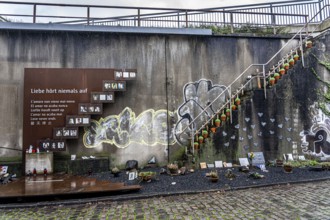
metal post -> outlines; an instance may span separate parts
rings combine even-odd
[[[87,25],[91,24],[90,23],[90,7],[87,7]]]
[[[307,36],[308,34],[308,28],[309,24],[308,20],[308,16],[305,16],[305,21],[306,27],[305,30]]]
[[[322,6],[321,5],[321,1],[322,1],[324,0],[319,0],[318,4],[319,2],[319,10],[317,11],[320,11],[319,16],[319,17],[321,23],[323,19],[322,18],[322,14],[321,10]]]
[[[302,34],[300,31],[300,41],[299,41],[301,53],[302,66],[305,67],[304,60],[304,56],[303,45]]]
[[[186,28],[188,28],[188,12],[186,10],[185,15]]]
[[[138,27],[142,26],[141,25],[140,16],[140,9],[138,9]]]
[[[33,23],[36,23],[36,12],[37,6],[35,3],[33,6]]]
[[[264,88],[264,91],[265,99],[267,99],[266,88],[266,78],[265,69],[265,65],[263,65],[263,78],[264,76],[263,82],[264,86],[263,84]]]
[[[229,102],[230,114],[230,119],[231,125],[233,120],[232,116],[233,114],[232,113],[231,100],[231,86],[229,86],[229,90],[230,98]]]
[[[230,12],[230,21],[231,31],[232,35],[234,33],[233,20],[233,14],[234,13]]]
[[[191,139],[192,153],[194,156],[194,138],[195,134],[194,136],[194,130],[192,125],[191,132]]]
[[[273,34],[276,34],[276,18],[274,14],[273,13],[273,6],[274,5],[270,4],[270,8],[271,18],[271,23],[273,27]]]
[[[179,29],[180,27],[180,12],[178,12],[177,15],[177,23]]]
[[[225,27],[226,25],[226,17],[225,14],[226,16],[225,10],[224,8],[223,11],[223,22]]]

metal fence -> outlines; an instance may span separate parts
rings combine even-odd
[[[43,23],[78,24],[89,25],[125,26],[144,27],[182,28],[191,27],[202,27],[215,26],[222,27],[239,28],[247,25],[259,27],[270,27],[303,24],[323,8],[329,4],[330,0],[300,0],[296,1],[286,1],[261,4],[254,4],[229,7],[210,8],[194,10],[190,9],[160,8],[136,7],[107,6],[97,5],[58,4],[0,1],[0,17],[4,17],[4,21],[16,22]],[[313,20],[316,23],[330,17],[330,10],[324,10]],[[20,7],[22,12],[8,13],[11,7],[7,7],[7,11],[2,11],[3,6],[14,6]]]

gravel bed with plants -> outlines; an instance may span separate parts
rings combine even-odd
[[[140,195],[160,195],[182,193],[201,192],[215,190],[228,190],[261,186],[267,186],[291,183],[297,183],[321,180],[330,179],[330,171],[328,168],[318,169],[314,169],[310,166],[302,166],[294,167],[292,172],[288,173],[284,171],[283,167],[267,166],[265,171],[260,170],[259,168],[253,167],[247,171],[239,167],[229,168],[215,168],[197,169],[192,172],[188,171],[184,174],[170,174],[168,167],[160,167],[146,168],[137,170],[138,176],[135,180],[129,180],[129,172],[121,170],[119,176],[115,177],[112,172],[94,173],[91,177],[103,180],[108,180],[112,182],[123,182],[127,185],[138,184],[142,185],[142,189],[134,193]],[[215,171],[218,177],[218,181],[211,181],[210,175],[215,172],[211,171]],[[148,178],[141,177],[149,174]]]

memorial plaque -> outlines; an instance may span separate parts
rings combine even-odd
[[[247,158],[239,158],[240,165],[243,166],[249,166],[250,164]]]
[[[231,168],[233,166],[232,163],[225,163],[225,167]]]
[[[215,167],[218,168],[222,168],[223,166],[223,162],[221,161],[215,161]]]
[[[8,166],[0,166],[0,174],[6,174],[8,169]]]
[[[201,162],[200,165],[201,170],[202,169],[206,169],[207,167],[207,166],[206,162]]]
[[[302,161],[305,161],[306,160],[304,155],[299,155],[298,159]]]
[[[103,92],[104,81],[112,81],[116,82],[117,78],[121,82],[136,79],[136,69],[130,69],[116,70],[118,73],[115,79],[115,69],[81,69],[59,68],[25,68],[24,75],[24,100],[23,133],[23,152],[32,145],[35,147],[39,142],[37,141],[49,138],[51,140],[54,136],[54,132],[53,128],[72,127],[89,125],[90,121],[89,116],[98,113],[102,114],[103,109],[99,109],[97,104],[110,103],[114,102],[114,92]],[[67,121],[67,115],[75,116],[71,122],[69,117]],[[122,88],[123,84],[117,84],[117,88]],[[84,103],[88,105],[79,105]],[[57,135],[61,135],[59,131]],[[126,82],[124,87],[126,88]]]
[[[254,156],[254,158],[252,160],[252,165],[255,166],[263,164],[265,164],[265,160],[264,157],[263,152],[253,152]],[[249,152],[248,155],[249,159],[251,156],[251,155]]]
[[[293,158],[293,154],[289,153],[291,154],[287,154],[287,160],[289,161],[293,161],[294,159]]]

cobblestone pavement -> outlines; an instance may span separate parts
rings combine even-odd
[[[257,188],[223,192],[219,191],[185,195],[179,195],[163,197],[156,197],[145,199],[139,199],[119,201],[106,201],[75,205],[62,205],[26,208],[13,208],[0,210],[0,219],[39,219],[127,219],[188,219],[260,219],[281,220],[316,219],[323,220],[330,219],[330,181],[321,181],[302,184],[286,185],[281,185],[273,187]]]

